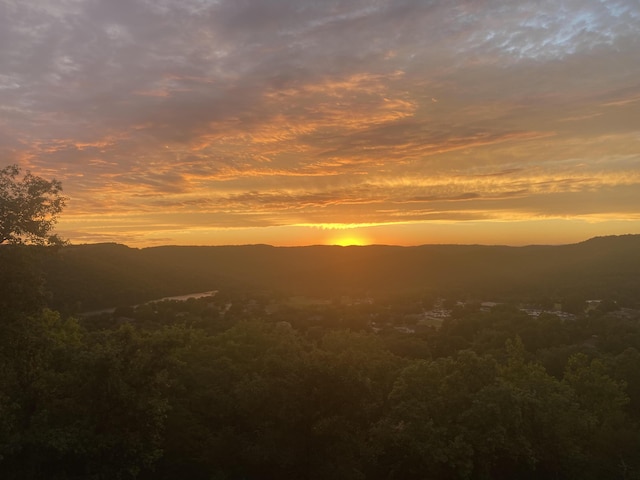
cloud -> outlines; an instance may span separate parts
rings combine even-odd
[[[4,162],[17,162],[37,173],[60,178],[71,198],[67,212],[71,215],[98,213],[151,215],[158,208],[181,212],[204,208],[208,219],[192,218],[220,225],[289,224],[304,222],[348,223],[356,217],[373,224],[389,215],[427,221],[433,218],[498,218],[507,211],[528,215],[581,215],[587,213],[631,215],[633,208],[620,206],[638,180],[640,69],[640,5],[635,1],[528,0],[524,1],[364,0],[254,2],[249,0],[117,0],[106,2],[75,0],[5,0],[0,2],[0,152]],[[543,196],[555,196],[559,203],[552,206]]]

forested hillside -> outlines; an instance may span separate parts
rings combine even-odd
[[[289,295],[301,294],[319,297],[342,295],[431,291],[461,296],[500,299],[580,296],[584,298],[613,298],[626,305],[635,304],[640,286],[640,235],[597,238],[575,245],[514,247],[496,246],[427,245],[418,247],[371,246],[361,247],[316,246],[304,247],[274,247],[262,245],[214,247],[163,247],[136,249],[114,244],[69,246],[49,258],[46,267],[47,287],[52,294],[52,303],[58,308],[89,310],[136,303],[169,295],[211,290],[230,284],[267,289]]]
[[[399,479],[640,479],[640,299],[639,236],[594,239],[572,246],[510,248],[473,246],[276,248],[265,246],[227,247],[168,247],[137,250],[118,245],[56,246],[0,245],[0,261],[5,282],[0,301],[0,478],[11,480],[130,479]],[[143,303],[156,296],[212,290],[203,298]],[[113,310],[93,315],[75,315],[84,307],[116,306]]]

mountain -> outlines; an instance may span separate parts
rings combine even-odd
[[[396,294],[426,291],[495,299],[516,296],[554,296],[578,293],[585,298],[609,298],[624,299],[628,302],[640,301],[640,234],[594,238],[578,244],[551,246],[534,245],[521,247],[466,245],[427,245],[412,247],[384,246],[332,246],[276,247],[264,245],[193,247],[171,246],[136,249],[117,244],[96,244],[65,247],[46,263],[46,275],[53,306],[89,309],[138,303],[163,296],[234,287],[261,289],[291,295],[306,295],[322,297],[358,294]]]

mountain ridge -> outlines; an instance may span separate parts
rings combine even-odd
[[[131,304],[159,297],[232,287],[268,290],[284,294],[299,294],[322,297],[370,293],[391,294],[426,291],[445,292],[494,298],[516,295],[562,295],[576,289],[591,297],[599,296],[637,298],[640,291],[640,234],[593,238],[576,244],[519,246],[434,244],[408,247],[380,245],[358,246],[337,246],[329,245],[286,247],[263,245],[191,246],[160,246],[137,249],[114,243],[66,246],[48,261],[45,270],[53,305],[59,307],[80,303],[88,309],[120,304]]]

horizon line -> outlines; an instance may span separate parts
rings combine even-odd
[[[154,248],[212,248],[219,247],[223,248],[234,247],[259,247],[282,248],[301,248],[324,247],[338,247],[342,248],[359,247],[385,247],[408,248],[414,248],[430,246],[476,246],[517,248],[537,246],[561,246],[576,245],[599,239],[629,237],[640,237],[640,234],[632,233],[618,234],[593,236],[577,242],[565,243],[541,243],[519,244],[479,243],[430,243],[407,245],[378,243],[364,244],[341,244],[335,243],[292,245],[276,245],[265,243],[212,244],[174,244],[152,245],[140,247],[135,247],[122,243],[114,241],[109,242],[77,243],[69,243],[63,247],[95,246],[100,245],[116,245],[138,250]]]

